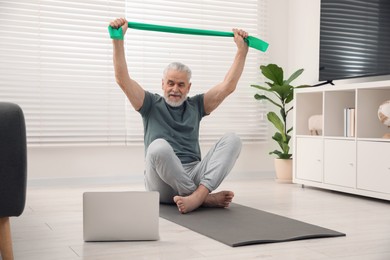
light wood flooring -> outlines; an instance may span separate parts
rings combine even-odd
[[[255,245],[233,248],[168,221],[160,218],[160,240],[149,242],[114,242],[84,243],[82,237],[82,193],[86,191],[95,191],[144,190],[142,180],[137,180],[108,178],[29,181],[26,206],[23,216],[11,218],[14,253],[16,260],[40,260],[113,259],[117,260],[126,259],[224,259],[308,259],[313,260],[332,259],[353,260],[390,259],[390,202],[354,196],[297,185],[276,183],[273,179],[265,179],[254,176],[250,178],[238,179],[227,179],[220,188],[233,190],[236,194],[234,202],[342,232],[347,233],[346,237],[326,238],[267,244]]]

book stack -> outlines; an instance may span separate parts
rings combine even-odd
[[[355,135],[355,108],[345,108],[344,111],[344,136],[347,137],[354,137]]]

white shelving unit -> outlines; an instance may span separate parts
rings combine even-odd
[[[383,139],[383,135],[390,132],[389,128],[380,123],[377,115],[378,107],[385,101],[390,99],[390,81],[371,82],[343,85],[316,87],[295,90],[294,105],[294,167],[293,182],[301,184],[387,200],[390,200],[390,139]],[[355,108],[354,136],[345,136],[344,113],[345,108]],[[323,128],[320,135],[311,135],[308,126],[309,116],[322,114]]]

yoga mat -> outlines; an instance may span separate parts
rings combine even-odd
[[[208,36],[233,37],[234,37],[234,32],[227,32],[208,30],[189,28],[176,27],[151,24],[140,23],[136,22],[128,22],[128,27],[134,29],[154,31],[163,32],[183,34],[201,35]],[[248,36],[245,40],[249,46],[258,50],[265,52],[270,44],[262,40],[252,36]],[[123,40],[123,35],[122,28],[115,29],[108,25],[109,34],[112,39],[118,39]]]
[[[230,246],[235,247],[256,244],[280,242],[316,238],[345,236],[345,234],[318,226],[299,221],[289,218],[233,203],[227,208],[200,208],[192,212],[185,214],[179,213],[176,205],[160,204],[160,217],[180,225],[211,238]]]

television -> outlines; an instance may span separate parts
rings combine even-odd
[[[319,80],[329,84],[334,80],[384,75],[390,75],[390,0],[321,0],[320,35],[320,51]]]

